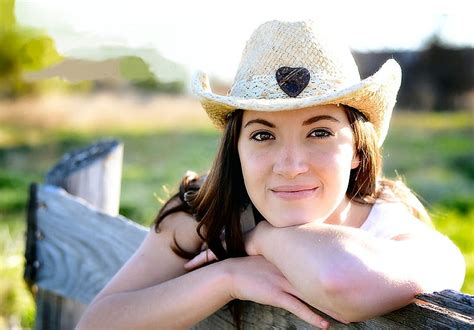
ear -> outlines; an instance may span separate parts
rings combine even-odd
[[[355,154],[354,154],[351,165],[351,169],[354,169],[358,167],[360,163],[360,158],[358,153],[357,153]]]

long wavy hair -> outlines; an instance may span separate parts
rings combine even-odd
[[[198,221],[197,232],[210,250],[221,260],[228,258],[246,256],[243,233],[241,227],[241,212],[251,205],[254,214],[255,222],[262,221],[263,217],[252,204],[245,188],[237,145],[242,123],[243,110],[236,110],[230,117],[223,134],[217,155],[207,176],[187,175],[180,184],[179,192],[170,198],[161,209],[154,222],[155,230],[158,231],[159,224],[166,216],[172,213],[182,211],[192,215]],[[382,161],[381,150],[377,144],[377,136],[373,125],[362,113],[355,109],[347,106],[343,106],[354,135],[355,148],[360,160],[359,166],[351,171],[346,196],[357,203],[372,204],[379,198],[387,200],[402,201],[417,218],[430,224],[430,219],[426,211],[419,201],[401,181],[394,181],[381,178]],[[241,305],[237,299],[229,303],[237,329],[241,328]],[[174,239],[173,250],[177,255],[187,259],[193,258],[197,253],[183,250]],[[177,206],[169,207],[170,201],[178,201]]]

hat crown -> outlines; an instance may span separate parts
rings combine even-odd
[[[282,67],[299,68],[304,68],[308,70],[310,75],[309,83],[297,97],[301,98],[326,94],[351,85],[360,81],[359,71],[349,48],[342,42],[333,42],[338,37],[329,30],[311,21],[293,22],[271,21],[261,25],[256,29],[247,42],[243,52],[240,64],[231,89],[228,95],[236,97],[258,99],[268,99],[291,98],[280,87],[275,77],[277,70]]]
[[[244,49],[239,67],[231,89],[226,96],[212,92],[207,74],[198,71],[193,78],[193,91],[200,99],[202,105],[215,125],[220,128],[224,128],[231,113],[237,109],[261,111],[280,111],[293,110],[327,104],[345,105],[356,109],[365,115],[375,128],[380,146],[386,135],[396,98],[401,82],[401,68],[395,60],[389,59],[373,74],[361,81],[357,66],[348,46],[330,30],[332,25],[326,28],[311,21],[293,22],[270,21],[259,26],[251,36]]]

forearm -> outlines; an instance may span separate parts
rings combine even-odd
[[[391,256],[386,255],[382,259],[380,251],[384,251],[384,245],[391,242],[376,241],[376,245],[366,233],[355,229],[340,226],[308,225],[270,229],[261,241],[260,252],[281,271],[300,293],[304,297],[306,302],[336,318],[352,321],[377,315],[391,309],[400,307],[409,302],[417,289],[404,280],[403,271],[387,263]],[[394,260],[393,265],[398,263]]]
[[[224,262],[218,262],[173,279],[148,288],[135,291],[112,294],[97,301],[88,308],[77,329],[99,329],[103,328],[124,329],[186,329],[215,312],[231,300],[228,290],[228,278]]]

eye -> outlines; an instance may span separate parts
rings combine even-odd
[[[268,132],[259,132],[252,134],[251,139],[256,141],[261,142],[269,140],[273,140],[274,138],[272,134]]]
[[[326,129],[316,129],[309,133],[308,137],[322,138],[326,138],[334,135],[332,132]]]

